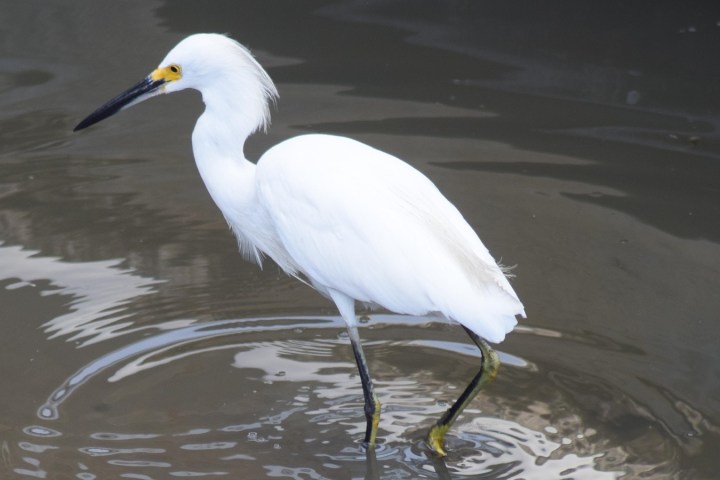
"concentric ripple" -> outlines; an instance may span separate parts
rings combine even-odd
[[[555,371],[540,362],[501,352],[504,367],[497,381],[470,406],[447,437],[448,459],[438,459],[424,446],[425,431],[463,389],[478,364],[479,353],[452,326],[429,324],[427,318],[375,314],[362,332],[383,409],[378,449],[369,454],[360,443],[364,429],[362,394],[342,321],[335,317],[250,318],[203,323],[179,322],[180,327],[145,337],[98,357],[62,381],[38,410],[38,423],[24,428],[24,440],[8,447],[15,474],[43,478],[60,462],[79,478],[156,478],[229,476],[233,478],[437,478],[610,479],[638,473],[648,475],[675,470],[678,447],[664,435],[657,421],[646,418],[646,432],[629,443],[587,411],[582,403],[548,379],[572,373]],[[564,340],[560,332],[538,332],[526,327],[520,332],[535,342]],[[602,395],[613,388],[586,376],[589,395]],[[650,444],[655,452],[644,457],[637,452]],[[626,416],[641,415],[639,405]]]

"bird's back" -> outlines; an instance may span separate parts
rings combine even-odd
[[[419,315],[431,312],[440,312],[468,327],[487,340],[498,343],[516,324],[515,315],[524,315],[523,307],[503,273],[475,233],[458,211],[424,175],[395,157],[348,138],[326,135],[305,135],[282,142],[268,151],[258,162],[256,182],[259,207],[265,209],[281,242],[300,270],[321,290],[333,289],[359,301],[377,304],[394,312]]]

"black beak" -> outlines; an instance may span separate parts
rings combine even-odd
[[[149,75],[139,83],[112,99],[85,118],[75,127],[73,131],[78,131],[84,129],[109,117],[124,109],[156,95],[162,92],[158,89],[167,81],[164,79],[153,80],[152,76]]]

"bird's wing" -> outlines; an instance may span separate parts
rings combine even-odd
[[[458,211],[423,174],[392,156],[347,138],[321,135],[307,135],[286,141],[268,151],[258,163],[257,182],[259,201],[275,226],[278,236],[293,260],[315,284],[339,291],[359,301],[376,303],[394,312],[416,314],[438,311],[472,329],[489,341],[500,341],[515,324],[514,314],[522,314],[522,306],[504,275],[480,240]]]

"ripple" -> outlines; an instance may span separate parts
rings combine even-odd
[[[125,455],[130,454],[153,454],[164,453],[167,451],[162,448],[118,448],[96,447],[80,447],[79,451],[88,455],[95,456]]]
[[[320,474],[312,468],[304,467],[290,467],[279,465],[267,465],[265,467],[267,471],[267,476],[273,478],[291,478],[295,480],[303,480],[307,479],[318,480],[331,480],[331,479]]]
[[[36,437],[58,437],[62,435],[62,433],[56,430],[50,428],[39,426],[28,426],[22,430],[27,434]]]
[[[111,477],[154,478],[153,470],[172,476],[246,476],[248,467],[264,469],[259,475],[293,478],[337,478],[339,470],[351,478],[544,478],[607,479],[629,475],[676,471],[680,451],[673,438],[663,434],[661,420],[650,418],[640,398],[615,406],[620,418],[643,418],[629,440],[618,433],[628,431],[626,423],[613,423],[598,415],[593,406],[617,400],[623,391],[584,371],[550,369],[545,362],[499,351],[505,367],[496,381],[471,404],[445,439],[450,456],[441,461],[428,452],[424,440],[427,430],[465,386],[478,364],[479,352],[470,342],[454,341],[457,332],[445,325],[428,326],[426,318],[372,315],[372,328],[363,329],[364,344],[383,407],[376,452],[367,452],[361,443],[365,425],[362,395],[352,353],[343,336],[344,323],[337,317],[248,318],[187,325],[150,335],[98,357],[61,382],[40,410],[51,409],[58,429],[37,425],[24,428],[27,436],[63,439],[40,446],[24,439],[19,448],[32,455],[39,471],[75,451],[89,467],[76,473],[113,472]],[[603,348],[605,341],[576,343],[570,334],[525,329],[524,333],[540,349],[547,342],[563,342],[563,348]],[[76,413],[94,411],[86,403],[104,405],[85,420]],[[702,418],[700,414],[683,405],[688,416]],[[658,454],[643,453],[651,443]],[[277,462],[280,450],[289,461]]]
[[[43,453],[46,451],[59,448],[58,446],[48,445],[40,445],[29,442],[23,442],[18,442],[18,446],[23,450],[34,453]]]
[[[178,471],[176,472],[170,472],[169,475],[176,477],[198,477],[219,476],[223,476],[228,475],[228,472],[205,472],[183,471]]]
[[[152,439],[162,436],[158,434],[140,433],[122,433],[102,432],[97,433],[92,433],[90,437],[97,440],[112,441],[120,441]]]
[[[143,460],[109,460],[108,463],[112,465],[118,466],[129,467],[140,467],[163,468],[169,468],[173,465],[167,462],[158,462]]]
[[[190,444],[182,445],[180,448],[184,450],[194,450],[198,451],[205,450],[222,450],[234,448],[237,444],[237,442],[211,442],[213,443],[199,444]]]

